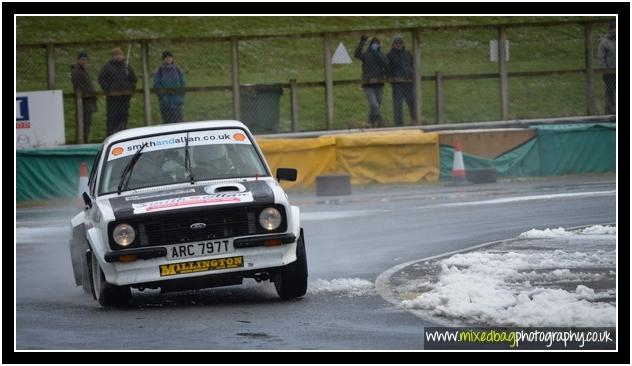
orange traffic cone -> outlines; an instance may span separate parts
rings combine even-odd
[[[460,141],[454,141],[454,152],[453,167],[453,171],[452,184],[457,185],[462,185],[467,184],[466,173],[464,165],[461,147]]]
[[[80,174],[78,188],[78,197],[82,197],[83,192],[87,192],[88,190],[88,179],[87,166],[86,162],[82,162],[80,168]]]

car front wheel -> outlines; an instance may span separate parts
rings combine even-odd
[[[281,271],[276,274],[274,281],[277,292],[280,297],[285,300],[296,298],[305,295],[307,288],[307,282],[308,272],[305,247],[303,235],[303,231],[301,228],[301,233],[297,243],[297,247],[296,251],[297,259],[296,261],[284,267]]]
[[[94,253],[92,251],[91,258],[91,271],[92,293],[94,298],[104,307],[115,306],[125,306],[131,297],[131,291],[129,286],[117,286],[110,284],[107,282]]]

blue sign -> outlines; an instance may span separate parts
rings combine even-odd
[[[28,97],[16,97],[16,122],[25,121],[29,121],[29,119]]]

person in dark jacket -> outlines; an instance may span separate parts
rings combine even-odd
[[[137,78],[131,66],[126,63],[122,50],[119,48],[112,49],[112,59],[107,62],[102,68],[98,77],[98,81],[104,91],[109,94],[106,98],[107,120],[107,135],[126,129],[128,121],[130,100],[136,87]]]
[[[398,126],[403,126],[403,101],[406,101],[412,121],[416,120],[415,115],[413,84],[413,57],[411,53],[405,49],[403,38],[397,35],[393,40],[392,47],[387,56],[389,63],[389,73],[392,89],[393,110],[395,123]]]
[[[367,50],[363,51],[364,46],[369,37],[362,35],[355,52],[355,57],[362,60],[362,87],[367,97],[370,109],[368,121],[371,126],[382,126],[384,121],[380,113],[380,109],[383,95],[383,88],[386,77],[388,62],[387,57],[380,51],[380,41],[376,38],[372,39]]]
[[[173,90],[176,88],[184,88],[186,84],[186,78],[184,73],[174,62],[174,57],[172,51],[164,51],[162,54],[163,63],[156,70],[154,74],[154,83],[153,87],[157,89],[159,101],[160,110],[164,124],[165,123],[183,122],[182,109],[185,98],[184,90]]]
[[[95,94],[95,89],[88,73],[89,55],[84,52],[79,52],[76,63],[71,66],[71,80],[73,87],[75,93],[81,93],[82,97],[83,119],[83,142],[88,144],[92,118],[92,114],[97,111],[97,102]]]

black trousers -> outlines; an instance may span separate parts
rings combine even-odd
[[[160,110],[162,117],[163,123],[172,123],[183,122],[182,111],[182,106],[171,106],[164,104],[160,104]]]
[[[107,134],[108,136],[127,128],[131,95],[124,95],[120,96],[109,96],[106,98],[107,120]]]
[[[92,116],[94,112],[95,111],[88,111],[84,110],[83,113],[83,131],[84,143],[89,143],[89,137],[91,128]]]
[[[603,80],[605,84],[605,114],[615,114],[615,110],[616,92],[616,74],[603,74]]]
[[[403,126],[403,102],[405,101],[408,107],[410,116],[413,121],[416,120],[415,113],[413,83],[392,83],[392,91],[393,109],[395,125],[398,126]]]

